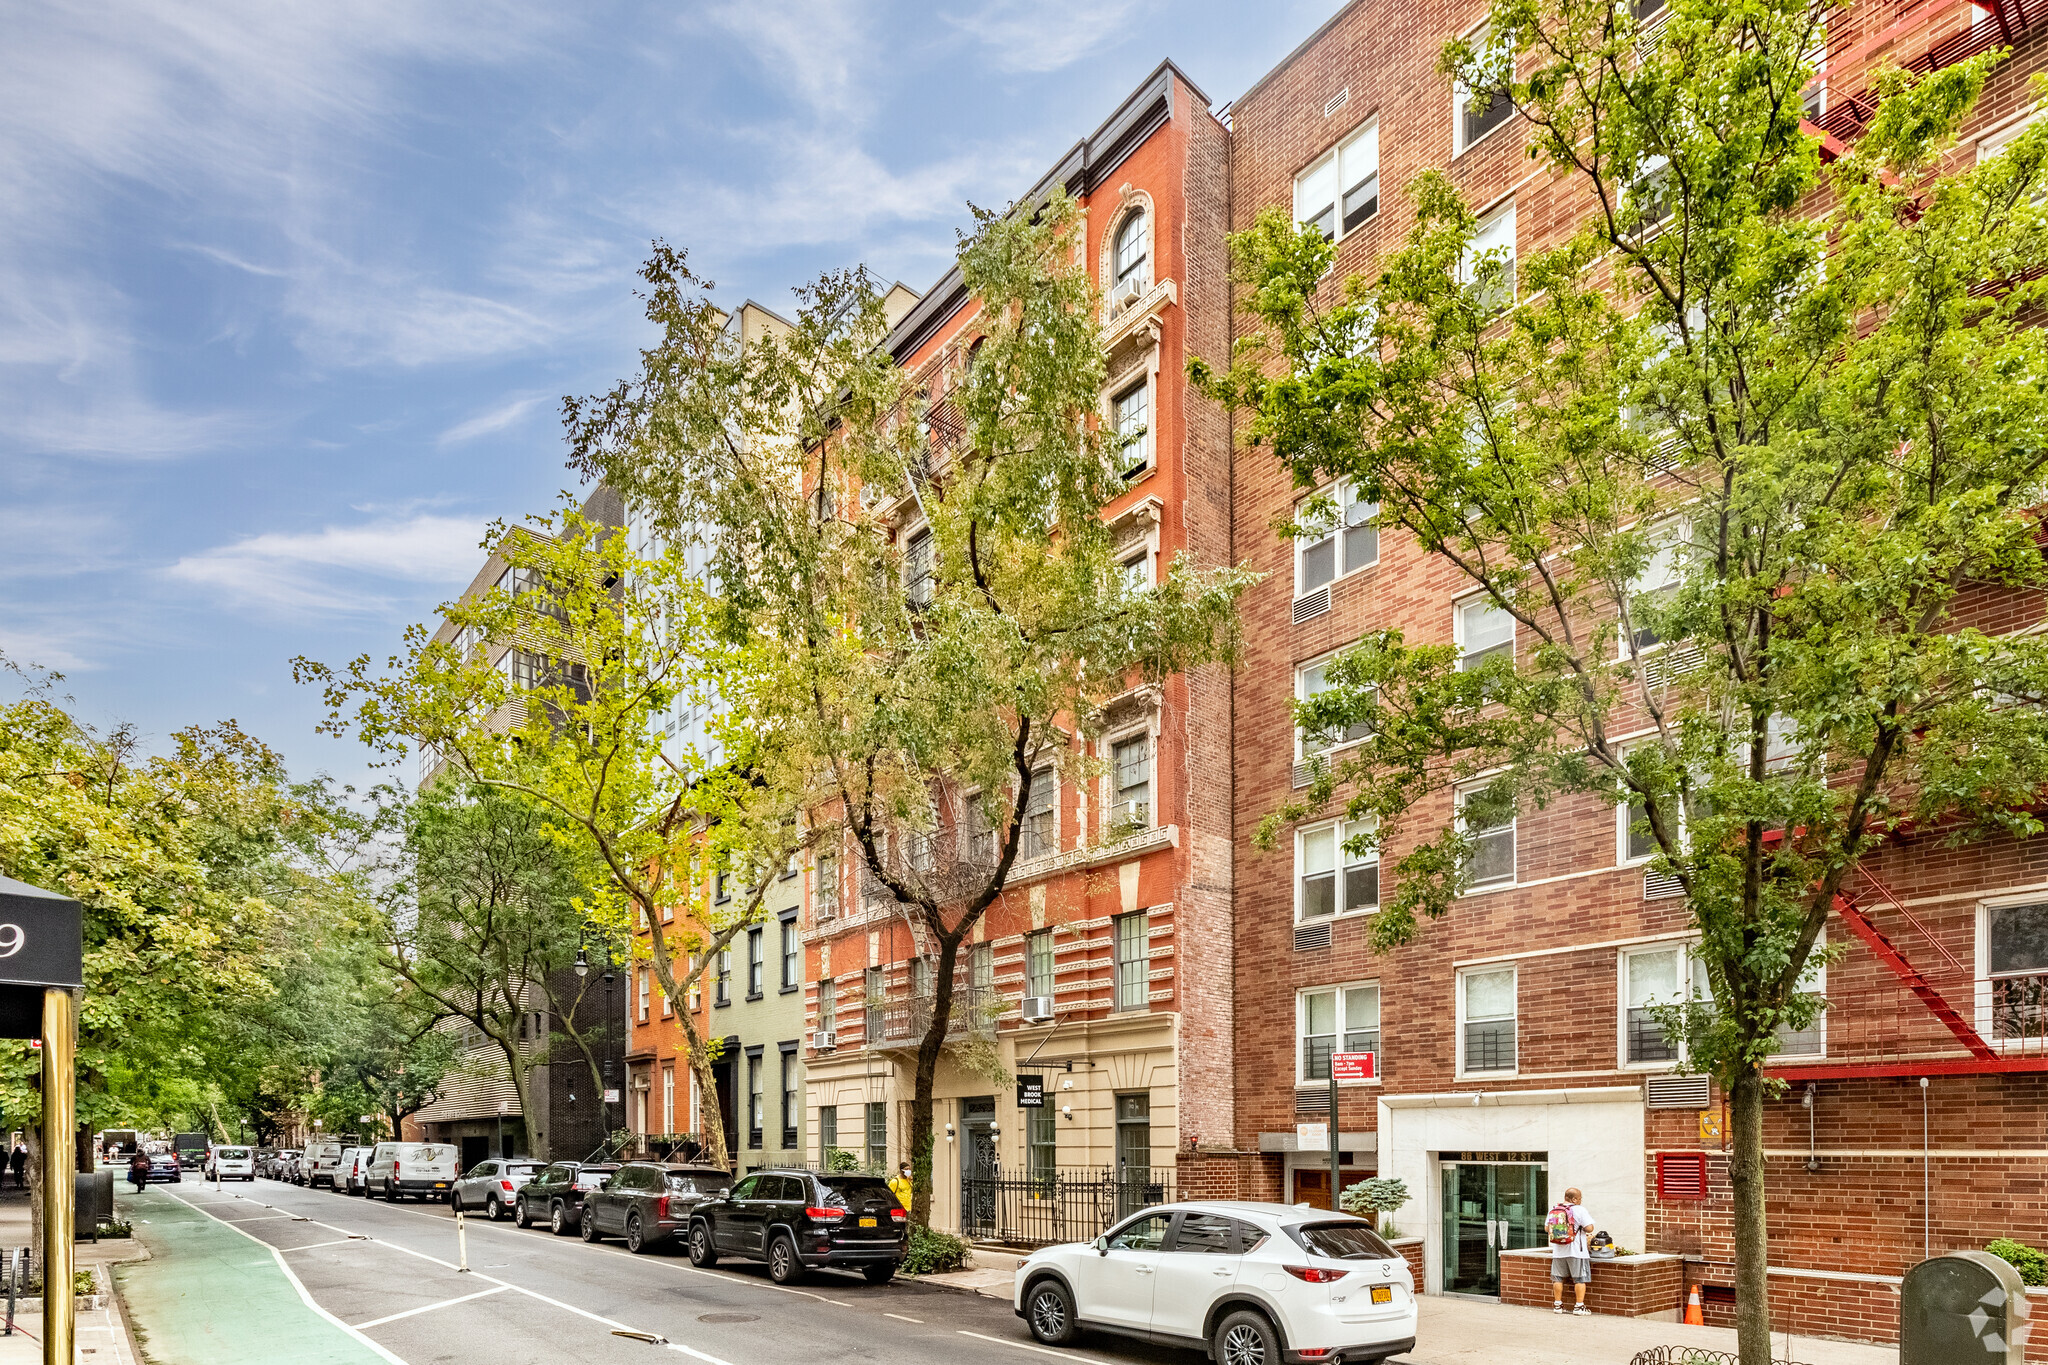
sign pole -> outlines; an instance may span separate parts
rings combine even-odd
[[[72,1365],[75,1360],[74,1237],[75,1204],[74,1187],[75,1040],[74,1001],[69,989],[49,988],[43,994],[42,1172],[44,1189],[44,1365]]]
[[[1339,1107],[1339,1095],[1337,1069],[1333,1052],[1330,1069],[1329,1090],[1329,1108],[1328,1151],[1331,1187],[1332,1213],[1340,1212],[1341,1174]]]

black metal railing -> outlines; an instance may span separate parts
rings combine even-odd
[[[1683,1345],[1668,1345],[1649,1348],[1636,1354],[1630,1361],[1630,1365],[1740,1365],[1739,1354]],[[1772,1365],[1797,1365],[1791,1361],[1779,1359],[1773,1361]]]
[[[998,1170],[992,1174],[962,1177],[961,1231],[964,1236],[1019,1246],[1039,1246],[1092,1239],[1122,1218],[1143,1208],[1174,1201],[1175,1172],[1170,1168],[1114,1168],[1062,1169],[1035,1173]]]

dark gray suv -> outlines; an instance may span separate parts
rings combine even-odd
[[[629,1162],[619,1168],[602,1187],[584,1195],[580,1231],[585,1242],[597,1242],[608,1236],[622,1237],[629,1250],[640,1254],[659,1242],[686,1233],[692,1211],[707,1199],[723,1194],[732,1183],[727,1173],[715,1167],[671,1165],[654,1162]]]

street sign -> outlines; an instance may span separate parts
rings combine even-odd
[[[603,1103],[615,1103],[620,1101],[620,1091],[616,1088],[607,1088],[603,1093]]]
[[[1040,1108],[1044,1106],[1044,1083],[1042,1075],[1020,1075],[1016,1079],[1016,1105],[1020,1108]]]
[[[1333,1076],[1337,1081],[1370,1081],[1376,1079],[1376,1053],[1372,1052],[1334,1053],[1331,1060]]]
[[[1299,1150],[1308,1151],[1328,1145],[1329,1127],[1327,1123],[1304,1123],[1297,1123],[1297,1144]]]
[[[509,1101],[502,1100],[498,1102],[497,1111],[499,1116],[503,1116],[509,1113]]]
[[[2031,1310],[2024,1285],[2012,1266],[1986,1252],[1969,1250],[1925,1260],[1907,1270],[1900,1288],[1900,1365],[1962,1365],[1966,1362],[2004,1362],[2021,1365]]]
[[[0,984],[82,988],[82,908],[76,900],[0,876]]]

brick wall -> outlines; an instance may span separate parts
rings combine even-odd
[[[1587,1307],[1600,1314],[1640,1317],[1672,1313],[1679,1303],[1685,1263],[1680,1257],[1660,1255],[1641,1255],[1593,1262],[1586,1298]],[[1546,1247],[1538,1250],[1501,1254],[1501,1302],[1526,1306],[1543,1306],[1552,1302],[1551,1255]],[[1566,1288],[1566,1301],[1575,1302],[1574,1290]]]

